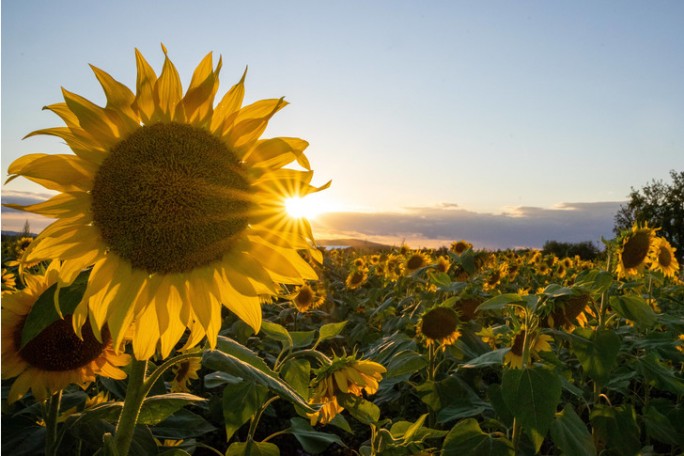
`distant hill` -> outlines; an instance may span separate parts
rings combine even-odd
[[[320,246],[332,248],[346,248],[382,250],[389,250],[393,247],[387,245],[358,239],[317,239],[316,244]]]

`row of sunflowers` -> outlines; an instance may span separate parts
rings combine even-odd
[[[10,180],[22,176],[57,193],[41,204],[11,207],[57,219],[35,238],[3,239],[2,360],[3,396],[2,447],[10,454],[200,455],[355,454],[367,455],[468,454],[676,454],[684,450],[682,352],[684,290],[674,249],[649,225],[637,225],[606,245],[605,259],[559,258],[534,250],[487,252],[461,241],[439,250],[413,250],[405,246],[374,252],[317,249],[308,221],[286,216],[284,200],[325,189],[314,186],[304,140],[288,137],[261,139],[271,117],[287,104],[283,99],[267,99],[243,106],[245,75],[215,103],[221,66],[208,54],[197,67],[184,94],[177,69],[162,46],[165,58],[159,76],[137,50],[135,93],[96,66],[92,68],[107,97],[104,108],[63,89],[64,102],[45,106],[64,120],[65,126],[31,132],[62,138],[74,154],[30,154],[9,165]]]

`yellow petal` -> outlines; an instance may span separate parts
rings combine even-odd
[[[135,106],[143,123],[150,124],[155,113],[155,108],[154,89],[157,79],[155,72],[137,48],[135,51],[137,71]]]
[[[8,175],[20,175],[42,185],[47,188],[61,192],[88,191],[92,188],[93,178],[97,170],[96,165],[73,155],[55,154],[28,154],[14,161],[8,168]]]
[[[69,108],[78,118],[80,127],[91,135],[95,139],[106,149],[112,148],[118,141],[117,132],[114,125],[109,120],[104,108],[99,107],[88,100],[63,88],[62,90],[64,98]]]
[[[153,119],[157,121],[168,122],[172,120],[178,121],[182,121],[185,119],[174,119],[174,114],[177,106],[181,100],[182,96],[182,89],[180,77],[174,65],[168,57],[165,48],[164,50],[165,58],[161,74],[155,83],[154,90],[156,104],[158,108]]]
[[[218,133],[222,134],[224,130],[232,125],[225,125],[228,118],[232,116],[236,115],[242,104],[244,96],[244,82],[247,72],[246,68],[239,82],[232,87],[224,96],[214,110],[210,126],[210,131],[214,134]]]

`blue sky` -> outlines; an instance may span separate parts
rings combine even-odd
[[[284,96],[291,104],[274,118],[266,136],[300,136],[312,143],[307,153],[316,173],[314,183],[334,182],[317,200],[329,210],[351,212],[348,216],[324,216],[316,224],[325,237],[347,234],[375,239],[410,239],[417,244],[470,237],[466,220],[476,220],[474,234],[482,233],[481,224],[500,227],[479,244],[498,247],[534,243],[521,234],[544,225],[537,216],[562,229],[538,232],[539,241],[582,236],[584,241],[609,236],[614,214],[633,186],[639,188],[653,179],[669,179],[669,170],[684,166],[684,3],[676,1],[470,2],[335,1],[249,2],[213,1],[38,1],[2,2],[2,174],[14,158],[33,152],[67,153],[67,149],[52,137],[20,139],[31,130],[61,125],[58,118],[40,107],[60,100],[60,86],[100,103],[105,99],[87,64],[98,66],[130,86],[135,82],[134,48],[139,48],[157,70],[161,69],[163,41],[186,84],[195,66],[209,50],[224,58],[221,93],[237,81],[248,64],[247,101]],[[3,187],[3,201],[44,190],[21,179]],[[17,215],[3,211],[3,230],[20,221]],[[376,224],[401,217],[403,224]]]

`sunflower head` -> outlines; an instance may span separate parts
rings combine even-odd
[[[454,343],[462,335],[458,329],[459,321],[457,313],[452,309],[447,307],[437,306],[423,314],[420,319],[416,328],[417,334],[423,338],[427,346],[438,344],[445,347]]]
[[[344,409],[339,404],[338,397],[341,393],[357,396],[362,396],[364,391],[367,394],[375,394],[384,373],[386,373],[386,368],[380,364],[369,360],[358,360],[355,354],[347,356],[334,356],[330,365],[326,365],[315,371],[315,376],[311,384],[313,392],[309,401],[312,404],[318,404],[322,406],[318,412],[307,414],[313,426],[316,422],[327,424],[335,415]]]
[[[675,255],[676,249],[672,247],[668,241],[661,237],[655,237],[655,253],[650,268],[654,270],[660,271],[667,277],[675,278],[679,270],[679,264]]]
[[[190,392],[190,388],[188,386],[191,380],[196,380],[199,378],[198,373],[202,366],[201,361],[199,356],[184,359],[173,366],[172,371],[173,376],[171,382],[171,392]]]
[[[292,301],[299,312],[305,312],[312,309],[318,308],[325,300],[325,295],[313,289],[308,283],[300,287]]]
[[[420,252],[415,252],[406,258],[404,270],[406,274],[410,274],[414,272],[423,267],[428,265],[430,261],[428,257],[424,254]]]
[[[441,255],[443,256],[439,256],[435,265],[435,269],[439,272],[443,273],[447,273],[451,267],[451,262],[448,258],[448,257]]]
[[[51,303],[54,295],[54,288],[59,276],[59,261],[53,261],[44,276],[26,276],[26,288],[3,296],[2,329],[2,379],[17,377],[12,386],[7,400],[11,403],[19,399],[30,389],[37,401],[44,401],[52,394],[73,383],[85,388],[97,375],[120,379],[126,378],[125,373],[118,368],[129,363],[130,357],[126,355],[116,355],[112,347],[112,342],[106,327],[101,333],[100,340],[95,336],[89,324],[84,325],[80,338],[74,331],[72,325],[72,315],[67,314],[62,318],[58,318],[46,326],[26,343],[22,339],[25,326],[33,308],[39,300]]]
[[[454,241],[450,246],[450,250],[454,253],[458,255],[460,255],[466,251],[467,250],[472,248],[472,244],[464,240],[460,240],[458,241]]]
[[[260,138],[272,117],[287,104],[283,99],[265,99],[243,107],[245,75],[215,104],[222,61],[215,66],[209,53],[197,67],[184,94],[178,72],[162,46],[165,56],[162,72],[158,75],[136,49],[137,78],[135,93],[101,69],[92,68],[106,95],[105,107],[63,89],[64,102],[47,106],[65,122],[66,126],[36,131],[28,135],[48,134],[64,139],[74,155],[30,154],[9,165],[10,180],[21,175],[59,193],[46,202],[17,208],[57,219],[26,248],[22,263],[58,258],[64,261],[62,282],[70,283],[81,270],[93,266],[85,296],[74,313],[74,327],[77,332],[90,319],[97,337],[106,323],[118,348],[129,328],[135,328],[133,351],[138,359],[150,358],[158,348],[165,358],[189,327],[191,346],[206,336],[213,347],[220,327],[222,303],[258,332],[261,322],[261,300],[278,294],[280,284],[301,285],[318,277],[300,251],[321,262],[322,254],[316,249],[308,220],[288,218],[284,201],[324,189],[310,185],[313,174],[304,151],[309,143],[294,137]],[[294,163],[299,169],[286,167]]]
[[[351,290],[357,289],[363,285],[367,281],[368,277],[368,273],[366,269],[355,269],[350,272],[345,281],[346,287]]]
[[[650,228],[647,223],[642,226],[635,223],[630,231],[625,234],[622,238],[622,244],[617,255],[618,259],[616,269],[617,274],[619,278],[626,278],[638,276],[643,271],[644,267],[651,262],[656,252],[656,248],[655,237],[656,229]]]
[[[577,326],[584,327],[588,324],[588,315],[593,315],[593,312],[589,306],[591,299],[590,295],[586,294],[579,294],[575,295],[565,296],[556,299],[546,317],[545,322],[548,327],[558,327],[570,330]]]

